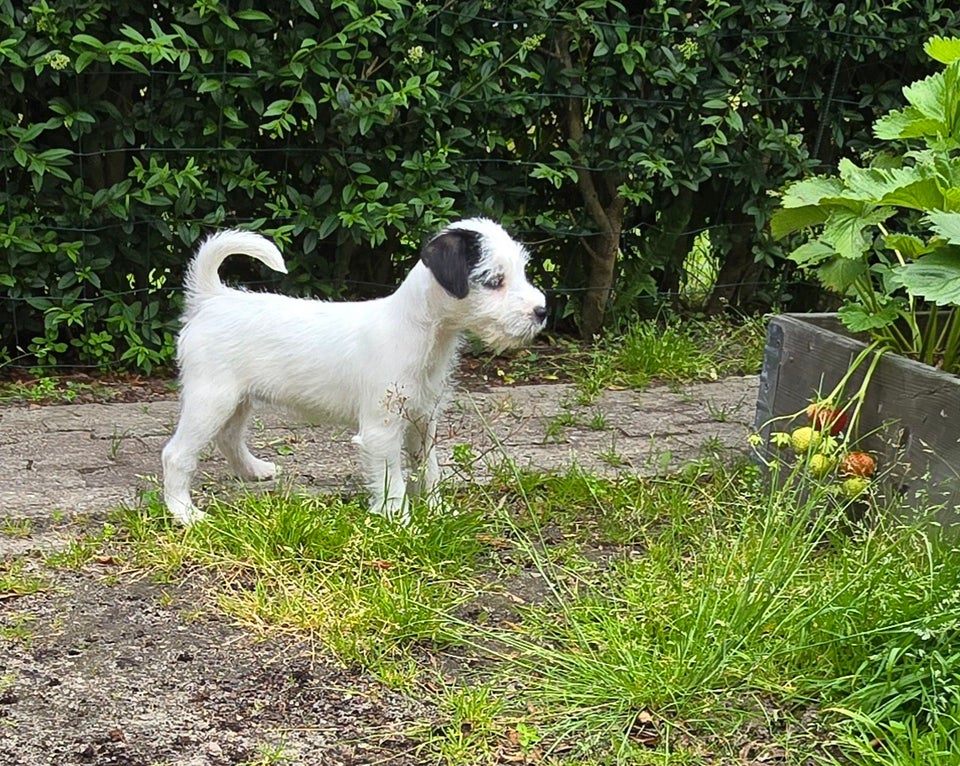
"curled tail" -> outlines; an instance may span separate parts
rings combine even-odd
[[[287,273],[286,267],[279,251],[273,243],[261,235],[251,231],[235,230],[228,230],[211,235],[201,245],[187,272],[185,283],[188,294],[208,294],[220,292],[226,289],[219,277],[218,270],[221,264],[231,254],[242,254],[256,259],[275,271]]]

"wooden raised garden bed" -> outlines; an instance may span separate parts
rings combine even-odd
[[[881,494],[902,496],[904,507],[922,509],[941,505],[937,519],[948,524],[960,521],[960,378],[914,361],[889,353],[882,356],[869,382],[859,420],[852,434],[859,448],[876,455]],[[803,411],[811,401],[832,391],[867,344],[849,335],[833,314],[787,314],[770,318],[754,424],[762,439],[760,449],[767,458],[775,456],[778,449],[770,444],[770,432],[791,429],[790,420],[771,420]],[[863,363],[844,390],[847,396],[859,389],[868,365]],[[806,424],[801,415],[792,425]]]

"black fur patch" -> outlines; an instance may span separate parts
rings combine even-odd
[[[437,281],[448,293],[459,299],[465,298],[469,290],[469,276],[481,258],[480,240],[482,235],[474,231],[463,229],[451,229],[440,233],[428,242],[421,253],[421,260],[430,270]]]

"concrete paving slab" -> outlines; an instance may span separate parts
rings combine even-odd
[[[562,470],[572,465],[607,474],[629,471],[646,475],[702,458],[708,452],[746,453],[759,381],[752,376],[682,386],[657,386],[641,392],[623,390],[602,392],[593,402],[581,403],[575,388],[567,384],[530,385],[457,392],[438,429],[440,461],[449,470],[457,446],[468,444],[480,463],[479,479],[508,459],[523,469]],[[120,505],[134,505],[144,490],[156,488],[160,470],[160,450],[177,422],[178,404],[174,399],[147,403],[89,404],[11,407],[0,410],[0,520],[31,520],[38,548],[51,546],[50,527],[55,516],[76,514],[98,520]],[[282,473],[282,485],[311,491],[355,493],[361,484],[350,432],[342,428],[299,424],[284,413],[260,412],[250,435],[255,453],[278,463]],[[201,482],[206,492],[235,491],[238,486],[221,457],[213,452],[201,467]],[[32,537],[0,537],[0,555],[29,551]],[[275,488],[270,482],[258,490]]]

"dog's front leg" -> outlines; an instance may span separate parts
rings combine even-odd
[[[406,495],[406,484],[402,455],[403,430],[399,422],[382,420],[373,425],[361,425],[360,431],[352,440],[358,445],[366,483],[370,495],[369,506],[371,511],[405,524],[409,521],[409,510]]]

